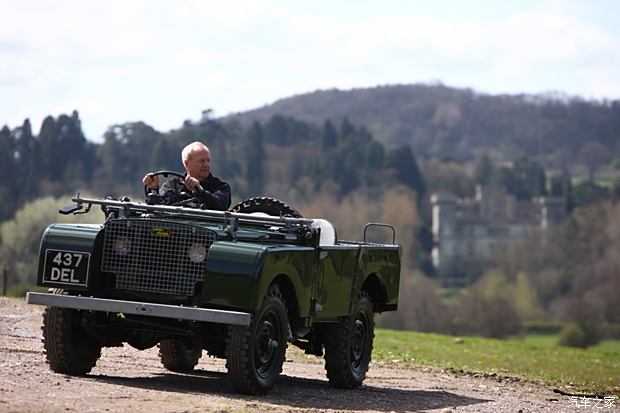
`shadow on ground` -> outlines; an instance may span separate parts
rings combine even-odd
[[[229,382],[225,373],[199,370],[189,374],[164,373],[146,377],[124,377],[101,375],[88,375],[89,379],[117,385],[169,392],[200,394],[209,393],[240,400],[255,401],[304,409],[367,410],[384,411],[415,411],[472,405],[492,401],[463,396],[440,390],[407,390],[365,385],[355,390],[341,390],[330,387],[327,381],[281,375],[274,389],[265,396],[251,396],[236,394]]]

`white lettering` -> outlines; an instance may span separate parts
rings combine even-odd
[[[63,264],[62,263],[62,252],[58,252],[52,261],[56,264],[59,265]]]
[[[82,254],[74,253],[74,257],[77,259],[77,263],[75,265],[76,269],[79,266],[83,257],[83,255]]]
[[[52,267],[50,277],[51,281],[58,281],[60,278],[60,269],[55,267]]]
[[[61,282],[70,282],[71,278],[72,275],[74,270],[73,270],[69,268],[64,268],[62,269],[61,270]]]
[[[73,283],[79,284],[81,283],[79,279],[74,279],[75,271],[76,270],[72,269],[71,272],[70,282]]]

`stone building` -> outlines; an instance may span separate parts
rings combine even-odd
[[[479,274],[485,266],[491,262],[496,251],[505,241],[517,238],[536,230],[544,230],[566,218],[564,199],[552,197],[543,197],[530,201],[519,201],[512,195],[507,194],[503,188],[477,186],[475,198],[460,199],[451,195],[433,195],[431,199],[432,207],[432,230],[435,244],[432,253],[433,263],[438,275],[444,284],[461,285],[466,283],[468,276]]]

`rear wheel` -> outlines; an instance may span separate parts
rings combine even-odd
[[[47,361],[54,372],[72,375],[83,375],[88,373],[95,365],[101,354],[101,343],[84,331],[80,325],[83,315],[77,310],[47,306],[43,313],[43,323],[42,327],[43,335],[42,341],[44,345]],[[56,294],[64,294],[63,290],[52,290]]]
[[[374,313],[371,299],[366,293],[362,291],[352,316],[342,319],[339,323],[329,325],[325,330],[324,342],[325,348],[325,367],[330,385],[339,388],[351,389],[360,386],[365,378],[371,359],[374,335]]]
[[[230,379],[235,389],[239,392],[252,395],[265,394],[273,388],[282,369],[287,345],[288,321],[285,303],[278,287],[273,285],[269,289],[259,310],[253,317],[249,327],[239,326],[232,326],[229,331],[226,349],[226,365]]]
[[[161,362],[166,369],[176,372],[191,372],[197,364],[202,355],[202,348],[194,344],[188,344],[178,339],[169,339],[160,341],[159,346],[159,354]]]

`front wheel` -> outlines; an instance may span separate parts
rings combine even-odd
[[[342,319],[339,323],[328,325],[325,330],[324,342],[325,348],[325,367],[330,385],[339,388],[351,389],[360,386],[365,378],[371,359],[374,335],[374,313],[371,298],[363,291],[359,298],[353,314],[349,317]]]
[[[85,375],[94,367],[101,354],[101,343],[84,331],[80,325],[82,318],[80,312],[76,310],[47,306],[43,313],[42,337],[47,361],[54,372],[72,375]],[[62,290],[54,290],[54,294],[64,294]]]
[[[241,326],[231,326],[228,334],[226,350],[226,365],[230,379],[236,391],[241,393],[254,395],[265,394],[273,388],[282,369],[287,345],[288,319],[284,300],[277,286],[273,286],[269,289],[259,310],[253,317],[249,327]]]

